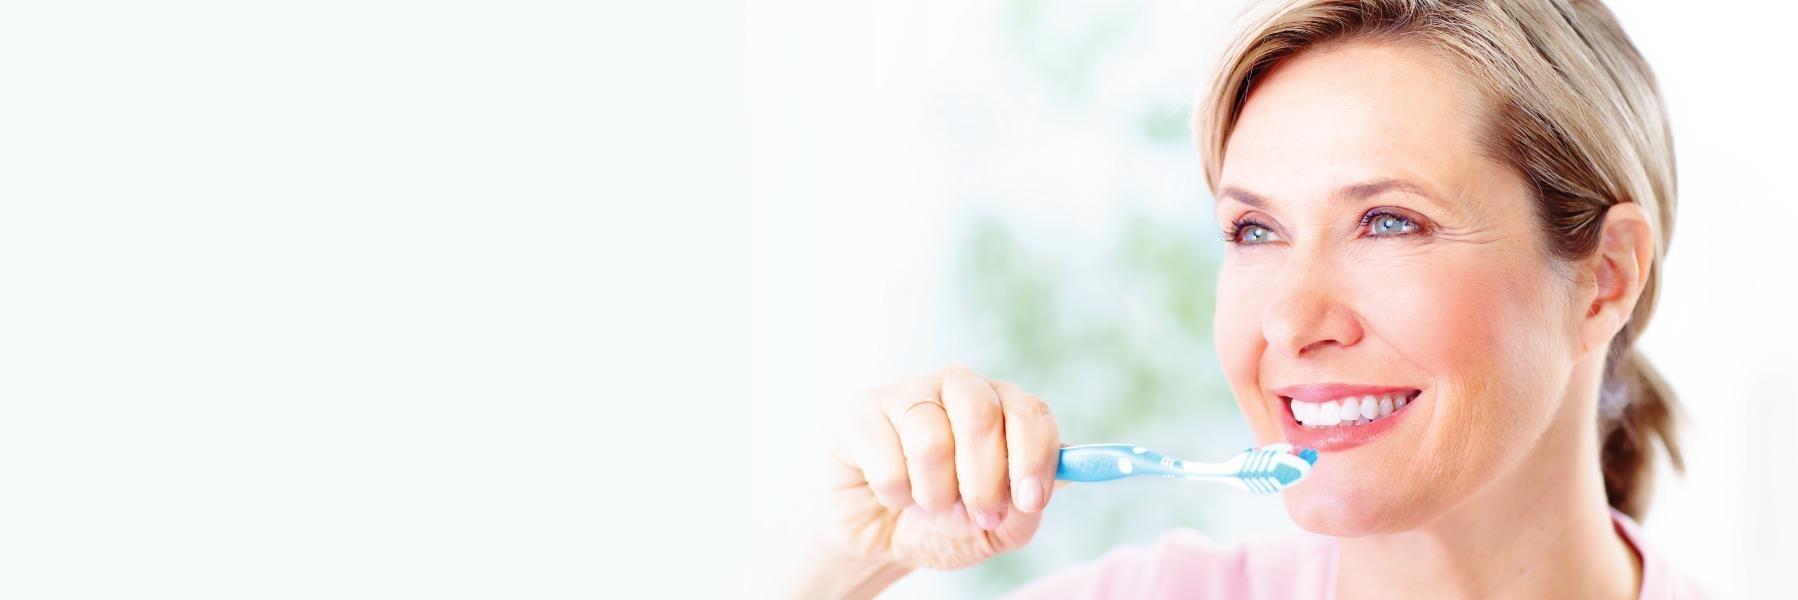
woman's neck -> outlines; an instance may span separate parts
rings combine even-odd
[[[1348,599],[1391,597],[1393,590],[1404,590],[1407,597],[1529,597],[1637,598],[1641,568],[1635,552],[1616,532],[1603,487],[1595,422],[1597,382],[1576,375],[1567,401],[1540,443],[1523,461],[1468,501],[1423,527],[1402,533],[1341,539],[1337,597]]]

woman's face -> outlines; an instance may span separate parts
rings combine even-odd
[[[1514,171],[1482,154],[1475,140],[1483,105],[1449,63],[1424,50],[1390,45],[1351,44],[1302,52],[1257,81],[1229,141],[1218,189],[1216,215],[1230,242],[1219,284],[1215,342],[1239,404],[1260,442],[1285,440],[1322,451],[1317,471],[1284,495],[1290,515],[1306,530],[1344,536],[1409,530],[1442,514],[1518,464],[1544,437],[1566,391],[1575,356],[1577,318],[1568,278],[1558,275],[1543,243],[1526,184]]]

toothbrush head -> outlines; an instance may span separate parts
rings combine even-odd
[[[1262,493],[1280,492],[1294,485],[1309,474],[1318,457],[1316,451],[1309,448],[1296,449],[1290,445],[1282,443],[1248,450],[1241,463],[1237,476],[1250,491]]]

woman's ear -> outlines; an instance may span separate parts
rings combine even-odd
[[[1598,245],[1594,253],[1581,263],[1588,277],[1595,285],[1585,288],[1580,300],[1584,303],[1584,316],[1580,326],[1583,352],[1607,351],[1612,339],[1630,319],[1654,263],[1655,236],[1651,222],[1640,204],[1632,202],[1622,202],[1607,208]]]

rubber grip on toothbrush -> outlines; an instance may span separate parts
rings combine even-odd
[[[1135,475],[1140,468],[1160,461],[1160,456],[1149,457],[1150,452],[1141,447],[1128,444],[1090,444],[1061,448],[1056,473],[1056,480],[1079,482],[1096,482],[1116,480]]]

